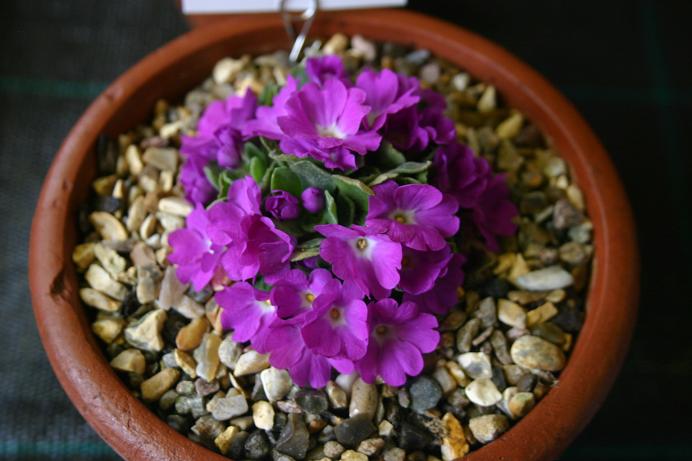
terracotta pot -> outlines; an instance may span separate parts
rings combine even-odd
[[[78,279],[70,257],[77,239],[76,209],[87,197],[95,171],[94,146],[99,133],[115,135],[147,119],[157,98],[178,98],[209,74],[215,62],[224,56],[271,51],[288,45],[279,17],[272,15],[222,21],[190,32],[147,57],[115,81],[87,110],[62,145],[45,179],[32,226],[30,252],[30,281],[33,304],[41,338],[57,377],[75,406],[106,442],[127,460],[226,460],[175,432],[134,397],[111,369],[93,335],[77,294]],[[617,175],[602,146],[571,104],[537,73],[499,47],[467,31],[438,20],[400,10],[322,13],[313,26],[312,35],[325,37],[337,32],[363,35],[371,39],[396,41],[428,49],[497,87],[510,103],[532,119],[548,136],[571,167],[577,184],[584,192],[595,235],[595,265],[588,298],[588,316],[558,385],[524,418],[502,437],[468,456],[468,461],[493,460],[555,460],[592,417],[612,384],[627,349],[635,319],[638,284],[638,261],[633,223],[630,208]]]

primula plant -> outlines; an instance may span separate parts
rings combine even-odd
[[[256,351],[268,354],[271,365],[289,370],[294,382],[302,386],[323,387],[336,370],[342,373],[357,371],[367,383],[379,378],[395,387],[423,371],[423,355],[436,349],[439,341],[438,318],[458,303],[458,293],[464,277],[463,235],[478,234],[490,250],[499,250],[498,237],[514,234],[516,210],[503,177],[495,174],[488,162],[457,141],[454,124],[445,114],[445,97],[422,87],[417,79],[389,71],[365,69],[351,76],[338,56],[309,58],[304,66],[296,67],[281,88],[268,88],[259,96],[250,91],[209,105],[197,124],[197,133],[183,138],[181,151],[186,158],[180,177],[187,199],[196,205],[183,228],[169,235],[170,261],[176,265],[178,278],[199,291],[211,286],[221,310],[220,321],[237,342],[249,342]]]

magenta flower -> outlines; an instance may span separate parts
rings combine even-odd
[[[307,313],[301,331],[305,344],[315,353],[330,358],[339,358],[351,360],[356,360],[362,357],[366,352],[368,336],[368,328],[367,324],[368,310],[362,299],[363,293],[356,285],[348,282],[343,285],[337,280],[332,280],[323,287],[321,292],[313,302],[313,309]]]
[[[215,277],[221,272],[221,260],[226,248],[228,240],[224,232],[219,232],[217,225],[212,222],[208,213],[199,203],[186,219],[186,227],[171,232],[168,237],[168,242],[173,251],[168,257],[169,261],[177,266],[176,271],[177,276],[183,283],[191,283],[195,291],[200,291]]]
[[[198,123],[196,137],[182,136],[181,153],[190,157],[197,157],[212,161],[216,161],[218,165],[227,168],[234,168],[239,165],[244,142],[244,138],[241,131],[246,122],[254,117],[257,104],[257,99],[252,91],[248,90],[243,98],[233,95],[224,101],[217,101],[210,103]]]
[[[215,294],[215,299],[221,308],[221,323],[224,329],[233,329],[233,340],[237,342],[251,341],[254,349],[261,353],[267,353],[266,341],[271,332],[269,327],[277,317],[276,308],[270,301],[268,292],[256,289],[251,285],[245,282],[238,282]]]
[[[380,298],[388,296],[390,292],[399,282],[399,271],[401,267],[402,249],[400,244],[391,240],[387,235],[379,233],[371,228],[353,225],[350,229],[337,224],[315,225],[315,230],[326,237],[320,248],[320,256],[326,261],[332,264],[332,272],[343,280],[355,283],[365,294]]]
[[[280,140],[283,135],[277,121],[278,117],[286,115],[286,103],[291,96],[295,93],[298,87],[298,82],[294,77],[289,75],[287,78],[286,83],[274,97],[271,106],[261,106],[257,108],[255,118],[247,122],[243,128],[243,134],[247,137],[251,137],[260,136],[274,140]]]
[[[391,70],[387,69],[377,72],[370,69],[365,69],[357,76],[356,87],[362,89],[366,95],[365,103],[372,107],[366,119],[367,126],[373,129],[380,129],[384,124],[388,115],[396,113],[405,108],[415,105],[420,99],[418,95],[419,83],[414,77],[413,80],[401,78]]]
[[[405,247],[403,251],[402,267],[399,286],[402,291],[412,294],[419,294],[427,291],[432,288],[442,272],[445,271],[452,255],[449,245],[445,245],[441,250],[433,251],[420,251]]]
[[[208,180],[204,171],[204,167],[208,162],[204,158],[191,156],[187,158],[181,168],[179,179],[185,193],[186,199],[194,204],[206,204],[216,196],[216,191],[212,184]]]
[[[366,218],[366,226],[377,232],[386,233],[393,241],[402,243],[411,248],[419,250],[441,250],[446,244],[445,238],[453,236],[459,229],[459,220],[455,215],[458,209],[458,205],[455,199],[441,192],[433,186],[425,184],[413,184],[398,186],[396,182],[391,180],[374,187],[375,195],[370,197],[368,214]]]
[[[404,301],[411,301],[415,303],[421,311],[439,315],[447,312],[459,302],[458,289],[462,286],[464,278],[462,267],[466,260],[464,256],[459,253],[455,253],[449,261],[448,265],[441,271],[439,277],[436,282],[430,290],[417,294],[404,294]]]
[[[273,190],[269,196],[265,200],[265,210],[276,219],[283,221],[296,219],[300,214],[300,207],[298,199],[287,191],[281,190]]]
[[[274,367],[288,370],[295,384],[302,386],[309,386],[316,389],[324,387],[332,376],[332,367],[343,373],[353,373],[353,365],[351,361],[343,359],[331,359],[315,353],[306,346],[302,336],[299,323],[295,320],[279,320],[274,322],[271,328],[271,334],[267,340],[266,347],[270,351],[269,362]]]
[[[436,318],[432,315],[419,312],[415,304],[411,302],[404,302],[399,306],[395,300],[387,298],[369,305],[369,321],[371,332],[366,354],[355,365],[363,380],[370,383],[374,382],[377,376],[381,376],[384,382],[392,386],[403,386],[406,381],[406,375],[413,376],[420,374],[424,365],[423,354],[433,351],[438,345],[440,336],[436,329],[438,325]]]
[[[278,116],[278,124],[283,133],[280,142],[280,147],[283,152],[300,157],[310,157],[322,162],[327,168],[340,169],[350,169],[356,167],[355,154],[363,155],[378,148],[382,137],[374,131],[361,131],[361,124],[369,111],[369,107],[364,105],[365,93],[358,88],[347,88],[339,79],[329,79],[321,86],[310,82],[288,99],[285,105],[286,115]]]
[[[350,82],[342,61],[340,57],[336,55],[327,55],[323,56],[307,58],[305,68],[310,81],[323,86],[327,80],[334,78],[342,81],[345,85],[350,86]]]
[[[286,319],[306,312],[312,309],[313,303],[317,297],[321,295],[326,285],[334,279],[330,272],[324,269],[316,269],[311,272],[309,276],[301,270],[294,269],[283,276],[280,280],[276,282],[271,291],[271,299],[273,304],[277,306],[278,315],[282,318]]]
[[[472,209],[472,219],[474,224],[485,240],[488,247],[491,251],[500,251],[500,246],[496,238],[498,236],[510,236],[516,234],[517,226],[514,222],[514,218],[518,215],[518,210],[514,204],[510,199],[510,192],[503,175],[495,175],[488,184],[486,189],[479,198],[477,206]]]
[[[489,163],[483,158],[475,155],[469,147],[456,142],[439,148],[433,159],[434,183],[442,190],[454,196],[459,202],[463,209],[471,210],[471,216],[473,223],[492,251],[499,251],[499,245],[495,236],[501,235],[506,236],[513,235],[516,231],[517,226],[513,221],[518,213],[516,206],[511,202],[509,189],[503,176],[494,174]]]
[[[321,212],[324,208],[325,202],[324,192],[320,189],[315,187],[308,187],[303,191],[301,195],[301,199],[303,207],[307,211],[311,213],[317,213]]]

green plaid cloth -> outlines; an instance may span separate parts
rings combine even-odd
[[[643,260],[642,291],[639,326],[625,367],[603,408],[561,460],[692,460],[692,439],[690,435],[692,346],[681,341],[688,338],[692,319],[686,287],[692,286],[690,267],[692,256],[690,212],[692,118],[687,113],[692,103],[692,65],[690,60],[692,1],[543,1],[467,0],[452,2],[427,2],[410,0],[410,8],[451,20],[500,43],[543,73],[572,99],[602,139],[622,175],[636,213]],[[151,51],[187,29],[172,0],[71,0],[7,0],[0,4],[0,246],[0,460],[112,460],[119,459],[75,411],[55,379],[40,345],[31,310],[26,278],[28,233],[40,183],[62,139],[93,97],[120,73]]]

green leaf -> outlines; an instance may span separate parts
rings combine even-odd
[[[300,261],[314,256],[318,256],[319,254],[321,243],[325,240],[321,237],[317,237],[306,241],[297,245],[291,258],[292,262]]]
[[[227,195],[229,189],[234,180],[239,179],[245,176],[245,171],[239,170],[222,170],[218,177],[219,186],[218,193],[218,198],[225,198]]]
[[[266,170],[261,181],[260,186],[261,190],[266,193],[269,189],[271,180],[273,173],[276,168],[276,163],[272,162]]]
[[[223,170],[214,162],[209,162],[204,168],[204,172],[207,179],[214,187],[217,191],[220,190],[219,176]]]
[[[306,70],[304,66],[300,65],[301,66],[296,66],[290,69],[289,73],[298,80],[298,87],[301,87],[308,82],[309,79]]]
[[[415,175],[427,171],[431,164],[430,160],[423,162],[406,162],[393,169],[381,174],[368,184],[372,186],[382,183],[390,179],[394,179],[400,176],[407,175]]]
[[[265,173],[267,169],[267,163],[262,157],[258,156],[257,157],[253,157],[250,161],[249,167],[250,173],[253,178],[257,184],[261,184]]]
[[[266,151],[252,142],[246,142],[243,149],[243,159],[246,163],[250,163],[252,159],[259,157],[266,161],[268,160],[268,155]]]
[[[264,87],[262,91],[259,96],[259,105],[267,106],[271,106],[273,102],[273,99],[279,90],[279,86],[274,83],[267,83]]]
[[[272,175],[271,182],[271,189],[273,190],[280,189],[289,192],[298,198],[303,190],[300,179],[291,169],[282,166],[275,169]]]
[[[359,209],[364,210],[368,210],[368,205],[369,197],[374,194],[373,190],[362,181],[344,176],[338,175],[333,175],[336,186],[340,194],[351,199]]]
[[[340,224],[347,227],[353,224],[355,220],[356,214],[356,206],[352,199],[340,193],[336,197],[338,220]]]
[[[301,160],[289,163],[288,166],[300,179],[304,187],[316,187],[326,191],[333,192],[335,188],[335,183],[333,177],[324,170],[312,162],[307,160]]]
[[[325,190],[325,208],[323,212],[322,223],[329,224],[338,224],[338,212],[335,200],[331,193]]]
[[[406,162],[406,158],[403,153],[402,153],[391,145],[390,143],[383,143],[383,144],[377,156],[378,163],[387,168],[395,168],[400,165]]]

